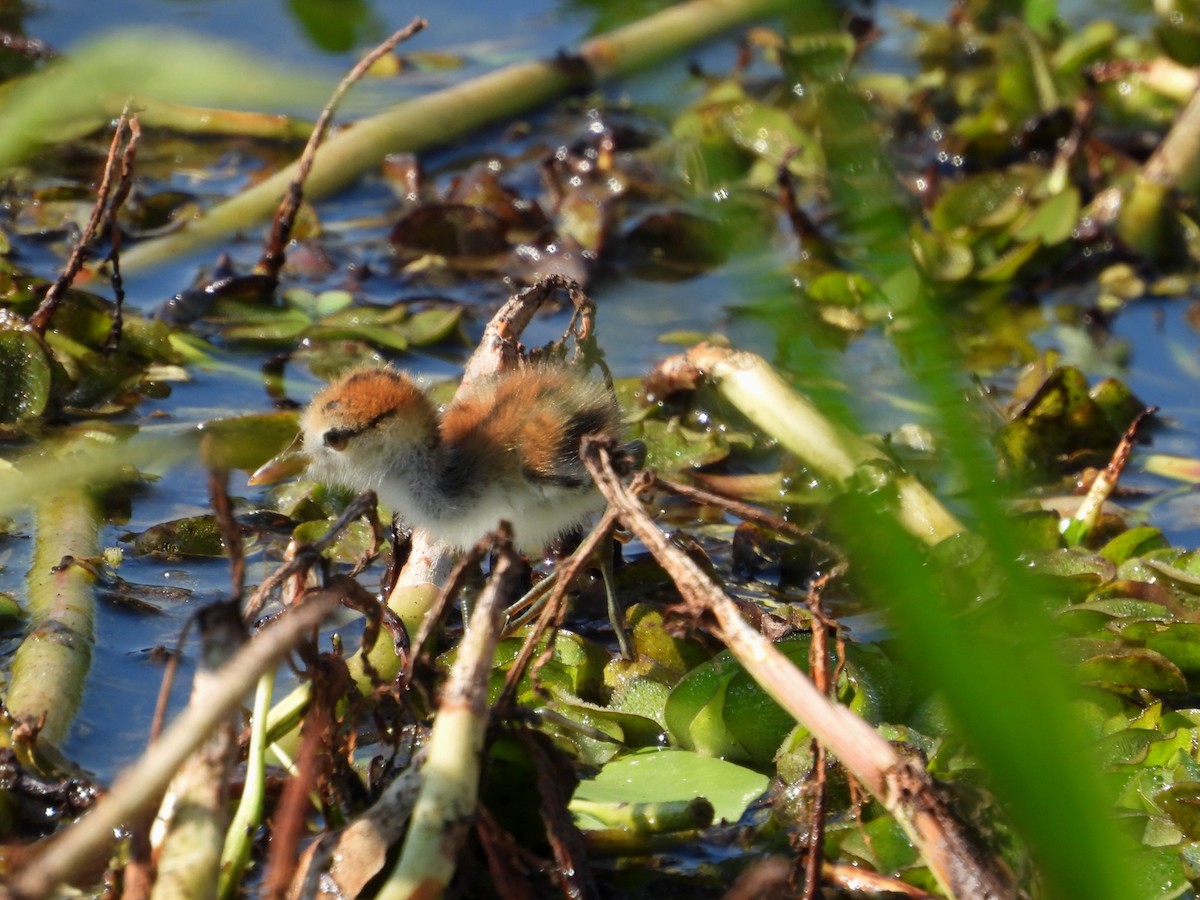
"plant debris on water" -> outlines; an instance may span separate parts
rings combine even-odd
[[[4,512],[0,626],[7,661],[0,743],[0,872],[14,897],[45,896],[70,884],[90,892],[379,896],[725,896],[1188,897],[1200,879],[1200,549],[1176,545],[1160,502],[1199,476],[1176,410],[1126,384],[1113,324],[1138,302],[1193,303],[1200,260],[1198,10],[1177,2],[1125,20],[1062,18],[1052,5],[965,2],[938,21],[903,12],[869,20],[822,7],[799,14],[762,1],[727,39],[732,65],[691,71],[687,98],[668,108],[628,102],[602,81],[657,58],[637,42],[595,37],[573,55],[501,71],[528,101],[475,143],[437,154],[373,134],[445,113],[438,93],[329,135],[287,118],[200,108],[180,86],[223,64],[232,80],[266,68],[189,49],[147,55],[144,91],[121,38],[59,58],[29,41],[4,42],[0,125],[5,204],[0,221],[0,512]],[[586,438],[582,457],[610,505],[595,530],[560,540],[546,559],[518,558],[505,528],[460,558],[403,527],[405,512],[302,477],[263,491],[244,479],[294,439],[298,407],[319,384],[364,361],[481,379],[526,358],[573,356],[610,383],[645,466]],[[715,275],[738,285],[717,323],[698,297],[674,319],[648,308],[638,328],[661,331],[659,362],[631,372],[612,298],[650,285],[711,287]],[[357,67],[403,80],[439,56],[403,43],[423,27],[416,21]],[[144,267],[205,248],[207,262],[152,303],[136,287]],[[302,158],[271,229],[254,192],[299,154]],[[678,16],[709,16],[686,2],[641,23],[678,53]],[[323,173],[330,157],[359,167],[353,203]],[[457,84],[458,102],[495,104],[487,78]],[[880,38],[912,52],[903,73],[880,68]],[[1078,336],[1072,354],[1045,345],[1052,322]],[[622,635],[610,623],[602,570],[611,565]],[[109,696],[96,667],[138,686]],[[559,339],[522,338],[537,313]],[[112,750],[100,754],[94,724],[108,717]],[[454,379],[435,378],[434,402],[450,403]],[[246,102],[272,103],[266,75]],[[890,407],[882,435],[871,410]]]

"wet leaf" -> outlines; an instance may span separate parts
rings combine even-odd
[[[938,231],[952,233],[958,230],[1003,226],[1014,220],[1029,202],[1028,195],[1039,176],[1036,171],[1025,169],[1008,169],[974,176],[956,184],[944,192],[930,213],[930,222]]]
[[[393,245],[406,259],[432,254],[454,260],[471,260],[495,255],[508,249],[507,229],[503,221],[487,209],[461,204],[442,203],[424,205],[405,214],[394,226],[390,236]]]
[[[797,723],[743,669],[727,650],[689,672],[676,685],[668,700],[665,712],[668,729],[679,746],[727,759],[749,760],[758,765],[768,765]],[[838,699],[871,723],[902,717],[911,699],[911,679],[882,654],[876,646],[846,644],[847,659],[837,683]],[[798,667],[807,672],[810,637],[781,641],[775,646]],[[831,672],[837,665],[837,658],[830,654]]]
[[[1184,622],[1176,622],[1160,626],[1155,632],[1146,637],[1144,643],[1147,648],[1161,654],[1168,659],[1187,675],[1193,677],[1200,676],[1200,624]]]
[[[420,347],[436,344],[449,339],[456,334],[461,324],[463,310],[459,307],[439,308],[418,311],[398,326],[405,339],[413,346]]]
[[[40,416],[46,408],[49,398],[52,378],[50,364],[40,342],[14,317],[5,314],[0,320],[0,422],[14,424]]]
[[[1080,200],[1078,192],[1073,186],[1040,203],[1029,219],[1014,231],[1013,236],[1019,241],[1036,241],[1046,246],[1052,246],[1068,239],[1075,229],[1080,212]]]
[[[651,212],[641,217],[622,233],[616,254],[637,276],[650,280],[674,281],[694,277],[720,264],[725,259],[726,251],[714,222],[696,215],[676,210]]]
[[[1099,555],[1119,566],[1127,560],[1144,554],[1151,550],[1166,548],[1169,544],[1160,529],[1150,526],[1138,526],[1124,531],[1112,539],[1099,551]]]
[[[170,558],[189,557],[220,557],[225,555],[226,550],[220,527],[214,516],[204,515],[184,518],[162,523],[131,537],[133,554]]]
[[[1187,688],[1187,682],[1179,667],[1162,654],[1143,648],[1128,648],[1122,651],[1095,656],[1079,665],[1079,674],[1082,679],[1116,687],[1172,692],[1184,692]]]
[[[768,782],[765,776],[731,763],[682,750],[647,750],[624,756],[604,766],[594,778],[582,780],[576,788],[574,799],[598,803],[659,803],[704,797],[712,804],[717,821],[737,822],[750,804],[766,790]],[[580,821],[582,827],[591,827],[585,819]]]
[[[292,441],[297,431],[297,418],[294,413],[282,412],[210,420],[200,426],[205,464],[217,468],[253,471],[278,453]]]

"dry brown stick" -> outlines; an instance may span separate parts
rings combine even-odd
[[[1121,437],[1107,466],[1098,473],[1064,534],[1070,547],[1082,541],[1097,527],[1104,504],[1116,488],[1132,452],[1138,431],[1147,418],[1157,412],[1158,407],[1152,406],[1144,409],[1136,415]]]
[[[599,897],[599,893],[590,868],[584,839],[567,808],[575,781],[568,764],[563,761],[561,751],[546,746],[549,741],[545,736],[527,729],[520,729],[514,735],[533,763],[540,800],[540,808],[547,839],[554,855],[555,867],[563,896],[583,900]]]
[[[218,672],[213,690],[204,705],[189,705],[151,746],[117,778],[110,792],[86,815],[54,838],[45,848],[11,876],[8,887],[13,897],[30,900],[47,896],[53,889],[89,870],[95,860],[112,846],[115,832],[125,824],[152,811],[181,762],[202,743],[231,711],[237,708],[262,674],[271,669],[341,603],[337,591],[312,591],[303,602],[263,628]]]
[[[94,240],[108,202],[117,165],[118,153],[127,132],[131,114],[127,103],[117,123],[106,159],[96,199],[87,222],[74,246],[66,264],[28,321],[30,329],[39,336],[45,335],[55,311],[86,261],[88,251]]]
[[[303,834],[312,785],[317,781],[319,757],[323,740],[327,738],[330,722],[330,712],[325,704],[318,702],[306,717],[301,730],[301,743],[295,762],[295,770],[287,782],[273,816],[269,854],[264,881],[259,895],[267,900],[283,900],[288,894],[296,867],[299,844]]]
[[[476,381],[512,367],[519,357],[521,335],[537,311],[558,290],[565,291],[575,307],[580,323],[575,333],[586,339],[591,336],[594,305],[576,282],[561,275],[551,275],[540,279],[534,284],[511,296],[490,320],[476,350],[465,366],[462,382],[464,388]]]
[[[230,558],[231,582],[231,598],[240,601],[245,588],[245,559],[241,531],[235,520],[231,501],[228,491],[228,469],[213,469],[209,470],[209,486],[210,502],[219,525],[223,540]]]
[[[317,120],[297,164],[297,169],[276,212],[263,254],[256,267],[256,272],[276,279],[286,259],[285,247],[290,237],[303,197],[303,186],[310,172],[317,152],[327,132],[335,110],[350,87],[357,83],[378,59],[426,27],[427,21],[416,17],[408,25],[394,33],[362,58],[339,82]]]
[[[712,491],[661,477],[656,474],[652,486],[689,500],[704,504],[714,505],[726,510],[742,520],[756,523],[779,533],[799,538],[813,539],[812,533],[778,516],[746,502]]]
[[[837,756],[849,772],[859,779],[901,824],[948,895],[963,900],[996,900],[1013,896],[1010,887],[990,863],[977,853],[964,831],[940,797],[935,785],[919,763],[903,756],[862,719],[847,708],[833,703],[762,634],[749,626],[732,600],[694,561],[673,545],[651,520],[635,496],[650,480],[642,474],[627,488],[613,470],[607,449],[599,442],[585,438],[582,456],[595,482],[625,524],[671,576],[681,596],[698,618],[708,613],[716,620],[715,632],[764,691]]]
[[[870,871],[859,866],[842,863],[827,863],[824,868],[827,882],[844,891],[871,895],[884,894],[898,894],[916,900],[936,900],[935,896],[920,888],[897,878]]]
[[[122,242],[122,233],[117,221],[117,216],[132,190],[133,168],[141,138],[140,121],[135,114],[128,121],[129,137],[122,155],[121,171],[118,186],[108,207],[107,219],[109,224],[110,248],[105,261],[111,265],[110,283],[114,297],[113,319],[105,345],[105,353],[115,353],[119,348],[123,325],[123,307],[125,294],[120,265],[120,253]]]
[[[825,746],[814,738],[812,742],[814,758],[812,790],[814,794],[805,869],[804,900],[815,900],[822,877],[824,857],[824,836],[827,793],[826,787],[827,759]],[[809,656],[811,676],[816,687],[823,695],[830,697],[833,686],[828,663],[828,640],[831,624],[824,615],[821,603],[821,593],[829,578],[828,574],[815,580],[808,590],[807,603],[813,616],[812,639]]]

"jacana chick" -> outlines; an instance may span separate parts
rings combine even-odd
[[[409,526],[426,529],[433,538],[460,550],[471,546],[503,519],[511,523],[518,548],[536,553],[604,505],[579,457],[581,439],[589,433],[620,435],[620,413],[610,389],[561,364],[543,363],[506,372],[475,384],[441,413],[408,375],[389,367],[356,367],[316,394],[301,418],[298,451],[307,463],[308,478],[361,491],[371,489]],[[273,482],[287,466],[282,454],[253,473],[251,484]]]

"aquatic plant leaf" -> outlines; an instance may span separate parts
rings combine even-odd
[[[709,270],[723,262],[727,254],[726,246],[712,220],[679,210],[666,210],[647,213],[627,225],[613,251],[622,264],[639,277],[649,280],[673,281],[691,278]]]
[[[433,203],[423,205],[404,214],[391,230],[390,241],[399,254],[410,259],[431,254],[458,261],[493,256],[508,249],[507,226],[500,218],[488,209],[459,203]]]
[[[43,413],[49,400],[52,380],[50,363],[41,344],[33,334],[26,330],[22,322],[5,315],[0,321],[0,423],[13,424],[36,418]]]
[[[1031,216],[1013,232],[1013,237],[1019,241],[1039,242],[1045,246],[1053,246],[1070,238],[1077,225],[1081,207],[1079,192],[1072,186],[1046,199],[1038,205]]]
[[[1180,669],[1163,654],[1144,648],[1125,648],[1118,651],[1095,656],[1081,663],[1078,670],[1081,678],[1108,686],[1123,688],[1170,692],[1182,692],[1187,690],[1187,681]]]
[[[1142,468],[1147,472],[1180,481],[1191,483],[1200,483],[1200,459],[1192,457],[1183,457],[1157,453],[1145,455],[1141,460]]]
[[[1161,654],[1172,662],[1186,675],[1193,677],[1200,676],[1200,624],[1185,622],[1175,622],[1161,626],[1145,638],[1144,645],[1149,649]]]
[[[1110,540],[1105,546],[1098,551],[1099,555],[1111,561],[1118,566],[1132,558],[1141,556],[1150,551],[1170,547],[1168,542],[1160,529],[1150,526],[1138,526],[1128,529]]]
[[[226,549],[220,526],[215,517],[210,514],[179,519],[155,525],[136,535],[129,536],[132,542],[131,550],[135,554],[169,558],[190,557],[220,557],[225,555]]]
[[[658,803],[703,797],[711,803],[717,820],[737,822],[749,805],[767,789],[768,779],[763,775],[732,763],[683,750],[665,749],[641,751],[623,756],[604,766],[594,778],[581,780],[572,799],[601,803]],[[586,828],[594,826],[581,817],[580,826]]]
[[[1069,632],[1080,635],[1089,634],[1106,626],[1111,622],[1129,619],[1149,619],[1168,621],[1172,618],[1170,611],[1162,605],[1132,598],[1126,598],[1083,603],[1067,607],[1057,612],[1056,621]]]
[[[677,418],[666,422],[648,418],[636,423],[630,430],[630,436],[642,440],[647,446],[646,466],[668,473],[704,466],[720,461],[729,455],[729,443],[725,433],[715,430],[696,431],[685,426]]]
[[[461,324],[463,311],[460,306],[434,308],[417,311],[396,327],[411,346],[420,347],[429,346],[448,340],[458,332]]]
[[[1106,462],[1122,432],[1142,406],[1120,382],[1100,383],[1093,392],[1089,392],[1086,376],[1073,367],[1059,367],[1049,374],[1017,416],[995,434],[995,443],[1012,471],[1026,477],[1057,472],[1071,459],[1090,458],[1097,463]]]
[[[338,535],[334,543],[326,552],[326,556],[333,561],[344,564],[353,564],[363,557],[371,545],[371,528],[366,522],[356,521],[345,527]],[[331,529],[334,519],[305,521],[296,527],[293,533],[293,539],[302,544],[311,544],[324,536]]]
[[[879,871],[898,872],[919,862],[919,855],[898,822],[890,816],[879,816],[852,829],[847,829],[837,844],[839,851],[865,861]]]
[[[930,213],[930,222],[937,231],[952,233],[962,229],[994,228],[1003,226],[1014,220],[1029,201],[1028,194],[1039,176],[1038,172],[1027,169],[1010,168],[973,176],[952,186],[943,193]]]
[[[680,746],[727,759],[748,760],[761,767],[769,764],[797,722],[772,699],[737,662],[728,650],[690,671],[674,686],[664,711],[669,732]],[[838,700],[871,723],[903,718],[911,699],[912,682],[907,674],[890,662],[877,646],[846,644],[846,660],[837,683]],[[811,638],[806,636],[778,642],[775,646],[798,667],[807,672]],[[831,652],[829,662],[832,672],[839,662]]]
[[[253,471],[286,447],[297,434],[297,415],[291,412],[279,412],[213,419],[198,426],[201,438],[205,464],[217,468]]]

